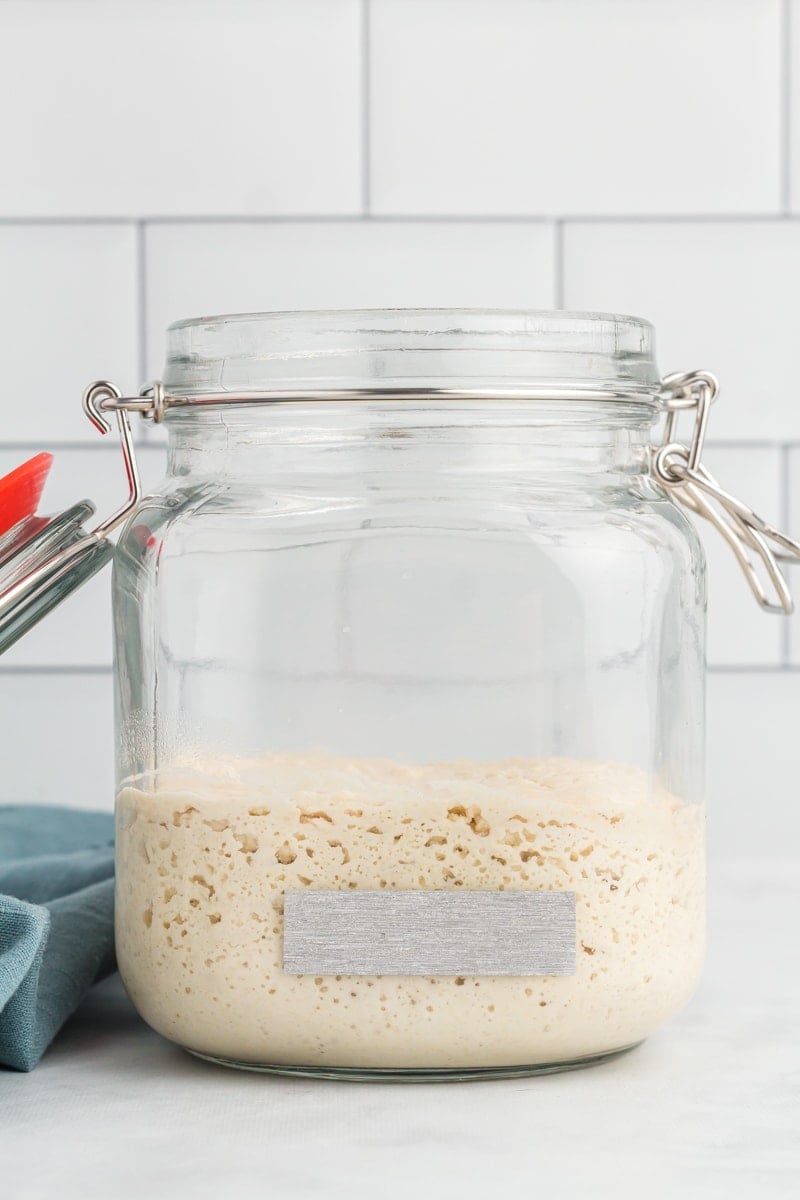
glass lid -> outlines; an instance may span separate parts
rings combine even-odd
[[[576,399],[597,394],[654,401],[660,380],[654,354],[654,331],[649,322],[636,317],[603,313],[552,311],[397,308],[368,310],[273,312],[202,317],[177,322],[169,327],[163,387],[168,395],[186,397],[257,393],[267,398],[301,398],[304,394],[335,399],[407,394],[534,397],[543,393],[574,394]]]

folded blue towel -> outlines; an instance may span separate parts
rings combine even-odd
[[[113,817],[108,814],[40,806],[0,806],[0,1064],[27,1072],[34,1067],[65,1020],[69,1017],[92,984],[115,969],[113,930]]]

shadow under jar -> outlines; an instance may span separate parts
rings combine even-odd
[[[696,987],[704,946],[703,691],[705,589],[703,555],[694,529],[650,474],[652,427],[661,414],[651,326],[634,318],[593,314],[391,310],[234,316],[184,322],[170,328],[165,388],[192,402],[166,411],[170,466],[160,494],[146,498],[118,541],[114,577],[118,743],[116,939],[120,971],[135,1006],[154,1029],[197,1054],[235,1065],[294,1073],[364,1078],[460,1078],[548,1071],[601,1059],[636,1044],[680,1010]]]

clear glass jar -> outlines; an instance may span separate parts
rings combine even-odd
[[[702,966],[704,935],[703,707],[705,586],[703,556],[694,528],[653,479],[651,441],[661,411],[651,326],[634,318],[589,314],[396,312],[272,314],[194,320],[171,327],[164,387],[192,403],[166,410],[170,469],[159,494],[145,499],[119,539],[114,577],[118,727],[117,948],[120,971],[135,1006],[153,1028],[195,1053],[229,1063],[280,1071],[356,1077],[463,1077],[551,1070],[601,1059],[638,1043],[686,1004]]]

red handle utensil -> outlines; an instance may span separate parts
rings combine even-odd
[[[53,455],[42,451],[0,479],[0,537],[21,521],[35,513],[53,461]]]

